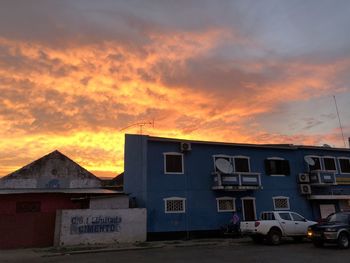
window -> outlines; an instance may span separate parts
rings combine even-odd
[[[250,170],[249,157],[239,156],[241,157],[234,157],[234,160],[235,172],[250,172]]]
[[[261,220],[275,220],[275,218],[274,213],[270,212],[263,212],[261,215]]]
[[[164,153],[164,168],[165,174],[182,174],[184,173],[183,164],[183,154],[179,153]]]
[[[265,170],[266,174],[271,175],[290,175],[290,168],[289,161],[287,160],[282,159],[282,158],[273,157],[265,160]]]
[[[336,170],[335,158],[333,157],[323,157],[324,169],[324,170],[329,171],[336,171],[337,169]]]
[[[165,213],[185,213],[185,198],[175,197],[170,197],[172,198],[168,198],[164,199],[165,205]]]
[[[220,212],[231,212],[236,211],[235,202],[235,198],[227,197],[221,197],[216,199],[217,201],[217,211]]]
[[[350,158],[346,158],[340,157],[342,158],[338,158],[340,168],[340,172],[343,173],[350,173]]]
[[[309,165],[309,171],[320,170],[321,170],[321,164],[320,157],[316,156],[310,156],[310,158],[314,161],[314,165]]]
[[[41,203],[39,202],[17,202],[16,205],[16,212],[19,213],[25,213],[36,212],[40,212],[41,210]]]
[[[291,215],[294,221],[300,221],[304,222],[305,220],[303,217],[298,214],[294,213],[291,213]]]
[[[273,197],[273,202],[275,211],[276,210],[288,210],[290,209],[289,202],[289,198],[287,197],[280,196],[278,197]]]
[[[291,217],[289,213],[279,213],[280,218],[284,220],[292,221]]]

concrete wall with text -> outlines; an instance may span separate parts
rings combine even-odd
[[[102,244],[120,242],[118,243],[145,241],[146,239],[146,209],[134,208],[136,209],[91,209],[65,210],[57,211],[56,218],[55,239],[54,246],[64,246],[84,244]]]

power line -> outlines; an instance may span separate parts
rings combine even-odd
[[[341,132],[342,137],[344,145],[345,149],[346,148],[346,144],[345,140],[342,126],[339,113],[336,99],[335,95],[333,95],[334,100],[337,114],[339,123],[339,125]]]

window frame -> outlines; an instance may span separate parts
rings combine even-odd
[[[284,161],[287,159],[280,157],[269,157],[265,159],[268,160],[279,160]],[[279,177],[285,177],[289,175],[285,174],[267,174],[268,176]],[[290,161],[288,160],[287,160],[288,162]],[[290,164],[289,165],[290,167]]]
[[[332,156],[322,156],[322,165],[323,165],[322,169],[323,167],[322,171],[331,172],[333,172],[337,173],[338,171],[337,166],[336,157]],[[327,159],[332,159],[334,160],[335,170],[326,170],[324,159],[326,158]]]
[[[180,197],[166,197],[168,198],[163,198],[164,204],[164,213],[169,214],[173,214],[186,213],[186,198]],[[183,210],[179,211],[168,211],[167,208],[167,201],[182,201],[183,203]]]
[[[324,169],[323,165],[323,161],[322,156],[314,155],[305,155],[304,158],[306,157],[317,158],[319,159],[320,166],[320,170],[311,170],[314,171],[323,171]],[[311,172],[310,167],[309,163],[308,165],[307,163],[308,171],[309,172]]]
[[[232,156],[223,154],[215,154],[217,155],[212,155],[213,161],[214,170],[215,172],[219,172],[217,168],[215,163],[216,159],[221,158],[228,159],[228,160],[230,163],[233,169],[234,169],[234,164],[231,162],[233,161],[232,158],[233,160]]]
[[[279,211],[289,211],[290,209],[290,201],[289,197],[285,196],[274,196],[273,198],[272,196],[273,202],[274,210]],[[286,208],[277,208],[276,205],[275,200],[277,199],[286,199],[287,201],[288,207]]]
[[[250,157],[249,156],[237,155],[236,156],[232,156],[233,172],[236,173],[243,174],[247,173],[251,173]],[[248,172],[240,172],[236,170],[236,166],[235,161],[236,157],[238,159],[247,159],[248,161]]]
[[[184,174],[184,155],[183,153],[175,152],[164,152],[163,154],[164,170],[164,174]],[[181,172],[167,172],[166,165],[167,164],[166,160],[168,155],[172,155],[181,156]]]
[[[218,197],[217,199],[216,197],[217,208],[217,212],[234,212],[238,211],[236,209],[236,198],[232,197]],[[221,201],[223,200],[228,200],[232,201],[233,205],[233,209],[231,210],[221,210],[219,204],[220,200]]]
[[[345,175],[349,175],[350,173],[350,172],[343,172],[341,167],[340,160],[348,160],[350,165],[350,157],[337,157],[339,169],[339,174]]]

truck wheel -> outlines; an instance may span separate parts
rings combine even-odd
[[[347,234],[343,232],[341,234],[340,232],[337,242],[339,247],[343,249],[348,248],[349,246],[349,238]]]
[[[268,240],[269,244],[274,245],[279,245],[281,241],[281,232],[277,230],[273,230],[275,229],[271,230],[270,230],[268,234]]]
[[[259,235],[255,235],[257,236],[251,236],[252,239],[255,244],[259,244],[263,243],[264,239],[264,237]]]
[[[322,247],[324,243],[323,240],[313,240],[312,242],[315,247]]]

